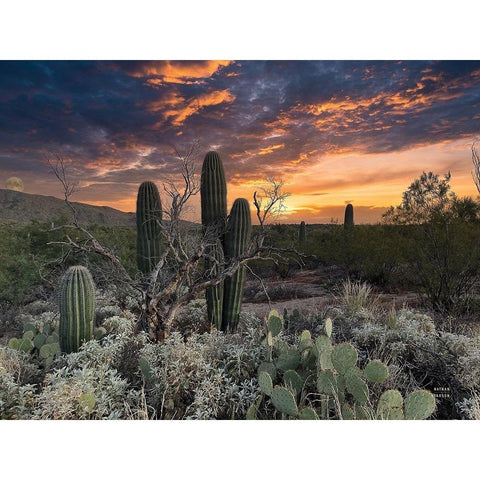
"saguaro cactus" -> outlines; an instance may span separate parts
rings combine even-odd
[[[354,218],[353,205],[349,203],[347,205],[345,209],[344,226],[346,228],[352,228],[354,225]]]
[[[59,297],[60,320],[59,327],[59,333],[60,347],[62,351],[68,353],[77,351],[84,342],[91,340],[94,336],[94,319],[95,301],[94,284],[90,273],[88,269],[82,266],[71,266],[64,275],[60,288]]]
[[[251,230],[251,219],[249,203],[246,199],[241,198],[235,200],[230,212],[224,242],[224,248],[226,260],[238,257],[245,253],[250,238]],[[223,331],[235,331],[237,326],[242,303],[246,272],[244,266],[241,266],[234,275],[226,279],[224,284],[223,310],[221,327]]]
[[[150,274],[155,266],[158,262],[161,254],[161,228],[160,224],[162,220],[162,206],[158,190],[155,184],[150,181],[145,181],[140,186],[138,191],[137,200],[136,222],[137,224],[137,265],[140,271],[145,274]]]
[[[217,152],[211,151],[206,154],[203,164],[201,176],[201,207],[202,223],[206,239],[212,246],[206,251],[207,255],[214,257],[216,261],[205,259],[205,270],[208,276],[213,277],[219,273],[223,259],[223,253],[222,244],[226,221],[227,203],[227,191],[225,177],[222,163],[220,157]],[[215,286],[211,287],[206,290],[207,311],[210,322],[220,330],[222,326],[223,291],[224,287],[223,282]]]
[[[299,241],[300,243],[304,243],[306,239],[306,226],[304,221],[303,220],[300,224],[299,231]]]

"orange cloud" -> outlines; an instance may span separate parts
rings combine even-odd
[[[150,102],[147,107],[150,112],[154,113],[162,111],[167,107],[174,107],[182,104],[186,101],[184,97],[175,91],[172,90],[165,93],[160,99]]]
[[[297,104],[286,112],[282,112],[276,120],[266,125],[270,128],[284,130],[295,125],[299,125],[306,120],[302,115],[306,114],[316,117],[314,123],[318,130],[336,132],[340,129],[348,129],[348,134],[370,131],[379,131],[392,129],[392,125],[388,124],[388,115],[395,115],[395,122],[404,122],[399,116],[407,115],[411,110],[421,111],[439,102],[445,102],[462,96],[466,80],[457,78],[447,80],[439,76],[432,76],[427,69],[420,81],[413,87],[402,90],[394,94],[383,92],[370,97],[352,98],[348,96],[343,98],[333,97],[327,101],[314,104]],[[435,89],[431,91],[427,88],[427,83],[435,82]],[[371,118],[378,115],[379,120],[371,122]],[[474,72],[473,77],[477,77],[480,73]]]
[[[334,96],[330,101],[318,104],[299,106],[295,107],[300,111],[305,111],[315,116],[319,116],[325,112],[330,113],[334,113],[340,111],[346,112],[350,111],[354,111],[360,108],[367,108],[376,103],[384,97],[381,94],[370,98],[353,100],[348,96],[341,100],[337,100]]]
[[[281,144],[279,144],[263,148],[260,148],[258,155],[264,155],[272,153],[274,150],[281,149],[285,147],[285,144],[283,143]]]
[[[187,102],[187,103],[164,111],[163,114],[165,120],[172,118],[172,123],[175,125],[180,125],[189,117],[197,113],[205,107],[219,105],[223,103],[231,103],[237,98],[227,89],[223,90],[218,90],[203,94],[193,98]]]
[[[234,62],[230,60],[209,60],[205,61],[154,61],[146,63],[140,63],[137,69],[130,74],[135,77],[158,77],[145,80],[147,85],[156,86],[166,83],[198,83],[198,80],[210,77],[219,70]]]

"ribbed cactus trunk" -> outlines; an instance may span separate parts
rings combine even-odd
[[[90,273],[87,268],[80,266],[71,266],[64,275],[60,288],[59,297],[60,320],[59,327],[59,333],[60,347],[62,351],[67,353],[76,352],[84,342],[91,340],[94,336],[94,322],[95,300],[94,284]]]
[[[137,224],[137,265],[140,271],[145,275],[149,275],[158,262],[161,255],[161,234],[162,208],[161,202],[158,190],[154,183],[150,181],[145,181],[140,186],[138,191],[137,200],[136,222]]]
[[[354,244],[353,240],[354,228],[354,218],[353,205],[348,203],[345,209],[344,226],[344,259],[345,265],[348,271],[350,271],[351,265],[354,260],[353,249]]]
[[[245,198],[236,199],[231,209],[224,241],[224,248],[226,261],[243,255],[246,251],[251,233],[251,217],[249,203]],[[233,332],[237,328],[242,304],[246,272],[245,266],[241,266],[234,275],[225,280],[223,301],[222,330]]]
[[[306,226],[304,221],[303,220],[300,224],[299,231],[299,241],[300,243],[304,243],[306,239]]]
[[[348,203],[345,209],[344,226],[345,229],[352,228],[354,225],[354,218],[353,205]]]
[[[206,154],[203,164],[201,176],[201,205],[202,223],[206,241],[212,245],[207,249],[206,254],[213,257],[216,261],[205,258],[205,270],[207,278],[213,278],[221,271],[223,260],[223,250],[222,245],[226,222],[227,200],[227,191],[223,165],[217,152],[211,151]],[[224,287],[223,282],[206,290],[207,311],[209,322],[221,330],[222,322],[223,291]]]

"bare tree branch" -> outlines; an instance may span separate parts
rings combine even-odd
[[[471,172],[473,180],[478,191],[480,194],[480,160],[479,155],[476,148],[476,144],[478,140],[474,140],[471,147],[472,156],[472,160],[474,168],[475,169]]]
[[[285,183],[281,180],[276,180],[273,178],[268,178],[265,186],[260,187],[260,192],[256,191],[254,193],[254,205],[256,209],[256,213],[261,229],[263,228],[269,218],[273,218],[277,217],[286,210],[286,200],[290,195],[290,193],[281,191]]]

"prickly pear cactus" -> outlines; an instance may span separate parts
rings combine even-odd
[[[291,418],[304,419],[328,419],[333,418],[349,420],[372,419],[419,419],[428,418],[435,410],[435,399],[429,391],[419,391],[411,393],[404,402],[401,393],[395,390],[386,391],[375,401],[379,385],[387,381],[389,373],[388,367],[379,360],[369,360],[363,370],[357,364],[359,355],[354,346],[349,343],[331,344],[332,327],[330,322],[326,322],[326,335],[320,334],[313,340],[310,331],[303,331],[298,337],[294,345],[287,343],[287,336],[281,335],[283,324],[277,311],[271,311],[266,323],[267,330],[264,343],[268,348],[269,361],[261,364],[259,368],[259,384],[262,394],[259,398],[255,407],[250,409],[248,415],[255,418],[267,414],[273,405],[277,411]],[[313,405],[310,400],[311,390],[316,388],[317,400]],[[370,391],[369,384],[376,384]]]
[[[325,334],[330,338],[331,338],[333,329],[333,323],[331,318],[329,316],[325,321],[324,330],[325,328]]]
[[[403,398],[401,394],[398,390],[387,390],[381,395],[377,404],[377,409],[376,411],[377,419],[392,420],[400,420],[404,419],[403,406]]]
[[[73,266],[68,269],[64,276],[60,287],[59,298],[60,319],[59,328],[60,347],[62,351],[68,353],[77,351],[83,343],[92,339],[94,335],[94,322],[95,300],[94,284],[90,273],[87,268],[80,266]]]
[[[431,416],[435,410],[436,404],[435,397],[429,391],[423,390],[419,390],[409,394],[405,399],[405,419],[410,420],[424,420]]]
[[[337,389],[337,379],[334,374],[332,370],[325,370],[319,372],[317,376],[317,391],[322,394],[330,395],[334,395]]]
[[[49,368],[53,362],[56,356],[60,351],[59,338],[58,334],[53,327],[48,324],[44,324],[40,323],[36,325],[32,323],[27,323],[24,327],[23,335],[21,339],[15,338],[11,338],[8,344],[9,348],[15,349],[32,355],[39,358],[44,364],[45,368]]]
[[[301,356],[300,352],[296,349],[287,349],[282,351],[278,357],[276,364],[277,369],[283,372],[290,370],[295,370],[299,365],[301,361]]]
[[[283,414],[288,415],[294,417],[298,415],[298,409],[295,398],[291,391],[284,387],[279,386],[275,386],[272,393],[271,400],[276,409]]]
[[[378,360],[374,360],[369,362],[366,366],[364,371],[366,379],[370,382],[375,383],[383,383],[387,379],[389,374],[387,366]]]
[[[335,368],[340,374],[344,374],[352,367],[356,366],[358,358],[358,354],[355,348],[351,344],[347,343],[341,343],[334,348],[331,355],[331,360]]]
[[[272,378],[269,373],[268,373],[264,371],[260,371],[258,377],[258,382],[261,392],[268,396],[272,396],[273,387],[273,383]]]
[[[313,408],[307,407],[306,407],[301,410],[300,410],[298,418],[301,420],[318,420],[319,418],[316,412]]]
[[[364,380],[355,371],[351,372],[350,369],[345,376],[346,387],[348,392],[353,396],[356,402],[360,405],[364,405],[368,402],[369,396],[369,392],[368,387]]]
[[[283,378],[285,386],[291,390],[295,395],[299,395],[303,389],[304,381],[300,375],[294,370],[288,370],[284,373]]]
[[[271,333],[273,337],[275,337],[280,334],[283,328],[283,321],[280,315],[276,310],[272,310],[269,314],[267,319],[268,329]]]
[[[270,362],[264,362],[259,366],[258,370],[260,374],[260,372],[265,372],[269,374],[273,381],[276,377],[276,368],[274,364]]]
[[[15,338],[11,338],[8,343],[8,347],[15,350],[18,350],[25,353],[30,353],[31,351],[34,347],[34,345],[31,339],[27,338],[20,338],[22,339]]]

